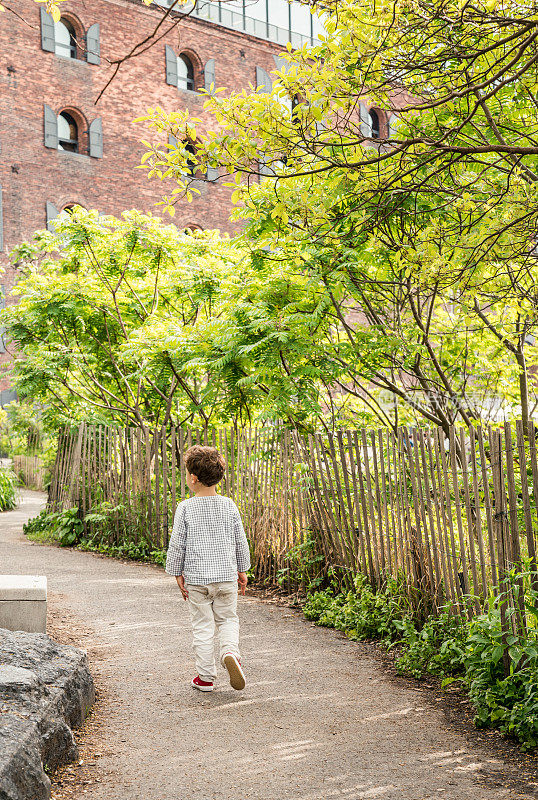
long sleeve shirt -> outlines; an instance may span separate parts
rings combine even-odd
[[[197,585],[237,580],[237,571],[246,572],[250,566],[250,553],[240,514],[234,502],[228,497],[218,495],[189,498],[179,503],[176,510],[172,534],[169,544],[165,570],[172,575],[184,575],[186,583]]]

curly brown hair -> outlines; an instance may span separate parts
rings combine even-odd
[[[196,476],[200,482],[206,486],[213,486],[219,483],[223,477],[225,472],[226,466],[224,459],[220,453],[215,447],[198,445],[194,445],[187,450],[184,457],[186,467],[189,473]]]

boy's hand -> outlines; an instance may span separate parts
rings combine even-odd
[[[189,594],[185,587],[185,580],[183,575],[179,575],[181,576],[176,576],[176,580],[180,589],[182,595],[184,600],[188,599]]]
[[[247,574],[244,572],[238,572],[238,582],[241,595],[245,595],[245,591],[248,581]]]

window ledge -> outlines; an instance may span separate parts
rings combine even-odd
[[[90,159],[89,154],[80,153],[76,153],[71,151],[63,150],[58,149],[57,151],[60,156],[65,157],[71,159],[76,159],[80,160],[89,161]]]
[[[194,90],[185,89],[178,87],[178,92],[179,92],[188,96],[195,97],[199,99],[203,99],[207,96],[201,95],[198,91]]]
[[[86,59],[76,58],[72,58],[58,53],[54,53],[55,56],[65,62],[83,64],[88,65],[88,63]]]

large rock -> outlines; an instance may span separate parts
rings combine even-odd
[[[0,800],[48,800],[50,796],[50,782],[44,770],[77,759],[78,753],[71,729],[82,724],[94,702],[94,688],[85,653],[73,647],[60,645],[45,635],[0,629]]]

